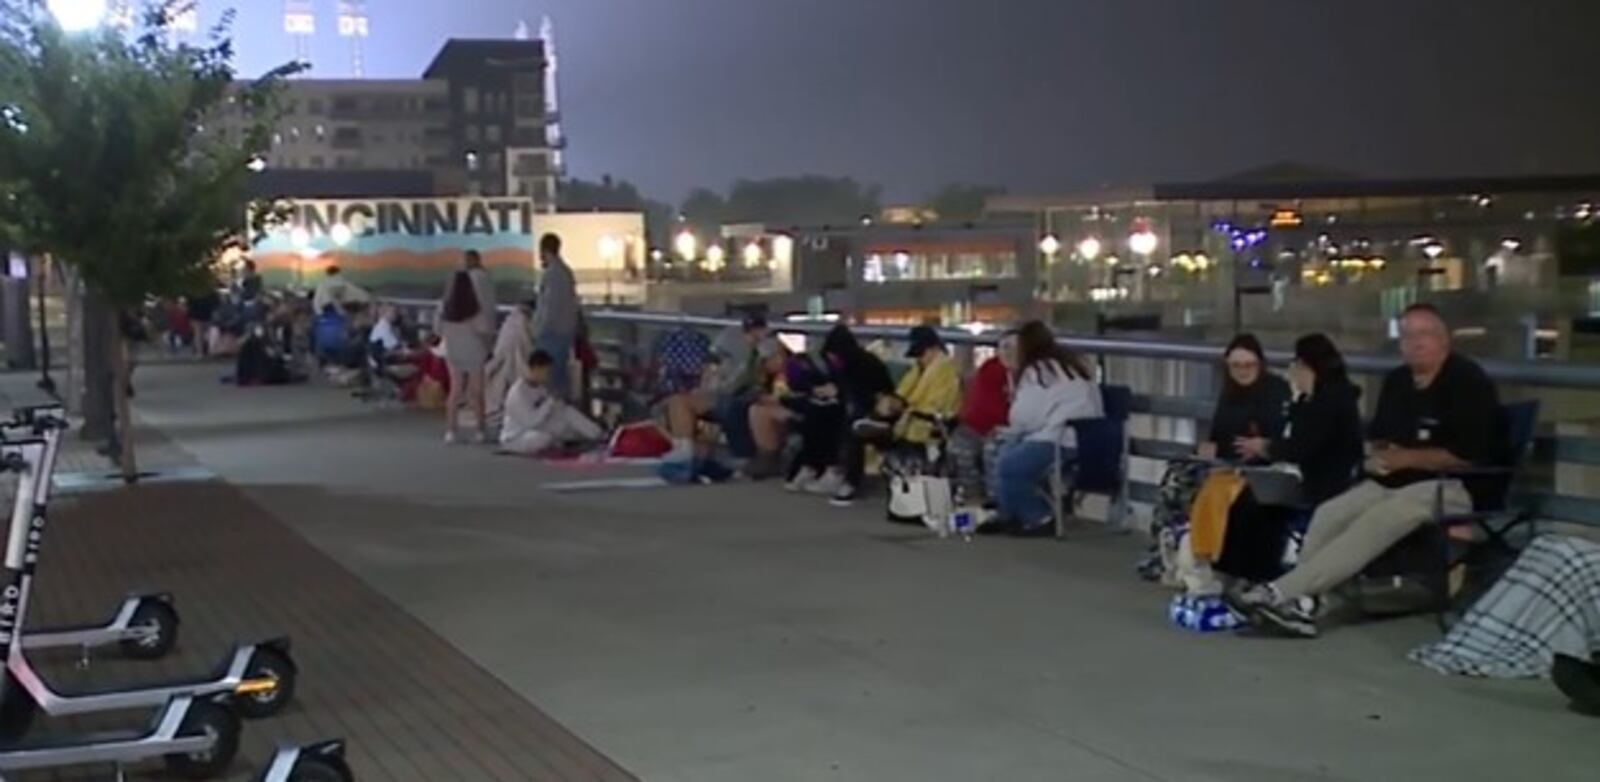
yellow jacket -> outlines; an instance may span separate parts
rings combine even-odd
[[[962,387],[959,369],[951,356],[941,356],[926,366],[914,365],[901,380],[895,394],[906,402],[906,410],[894,428],[897,438],[916,443],[926,443],[932,438],[933,425],[919,416],[932,416],[941,420],[952,418],[959,412],[962,399]]]

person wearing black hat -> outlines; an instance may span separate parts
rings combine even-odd
[[[873,416],[855,422],[847,449],[846,480],[833,497],[834,504],[844,506],[853,502],[864,475],[864,451],[866,444],[882,447],[898,442],[913,445],[925,445],[933,438],[937,421],[953,418],[960,408],[962,392],[960,372],[937,330],[930,326],[915,326],[908,335],[909,346],[906,357],[914,362],[897,387],[894,395],[881,398]]]

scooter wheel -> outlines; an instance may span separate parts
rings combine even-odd
[[[270,692],[245,695],[235,698],[234,705],[240,715],[251,720],[274,716],[290,703],[295,692],[297,680],[297,668],[287,654],[269,646],[261,646],[256,648],[244,675],[246,679],[271,678],[277,682],[277,687]]]
[[[340,768],[323,760],[311,759],[302,759],[295,765],[288,778],[289,782],[350,782],[350,777]]]
[[[163,657],[173,649],[177,641],[179,619],[175,607],[165,600],[154,598],[144,598],[140,602],[129,623],[129,627],[146,629],[149,633],[139,638],[124,639],[119,644],[122,654],[130,659],[151,660]]]
[[[176,753],[163,756],[169,772],[186,779],[201,780],[219,776],[229,768],[238,752],[241,730],[239,718],[229,709],[209,701],[196,701],[191,704],[177,735],[184,737],[203,735],[212,739],[212,744],[208,749],[191,753]]]

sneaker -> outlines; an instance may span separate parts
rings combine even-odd
[[[1314,613],[1314,605],[1308,606],[1311,601],[1303,600],[1292,600],[1259,607],[1254,613],[1254,618],[1258,626],[1270,633],[1292,638],[1312,639],[1319,635]]]
[[[830,504],[836,507],[849,507],[853,505],[855,501],[857,492],[855,487],[845,484],[840,486],[830,499]]]
[[[1222,597],[1224,604],[1239,618],[1249,620],[1260,609],[1280,602],[1281,598],[1276,589],[1270,584],[1259,584],[1245,589],[1232,589],[1224,591]]]
[[[870,418],[853,421],[852,428],[853,433],[860,437],[869,439],[886,436],[893,432],[894,427],[892,423]]]
[[[829,470],[802,489],[807,493],[822,496],[831,496],[838,492],[844,483],[843,475],[835,470]]]
[[[785,490],[792,493],[797,493],[809,490],[812,485],[818,482],[820,476],[813,468],[805,467],[797,471],[795,475],[784,485]]]

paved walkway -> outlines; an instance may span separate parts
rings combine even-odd
[[[96,655],[89,669],[79,670],[77,650],[32,654],[52,682],[64,688],[173,679],[210,669],[236,642],[289,635],[301,674],[296,700],[282,716],[246,723],[241,759],[229,779],[250,780],[280,742],[347,737],[348,758],[363,780],[574,780],[620,782],[634,778],[592,749],[409,615],[279,523],[237,489],[217,480],[65,494],[54,503],[31,619],[34,626],[99,620],[108,615],[131,588],[173,591],[182,619],[179,648],[160,662],[122,661],[111,651]],[[156,435],[145,435],[147,464],[164,468],[192,465],[193,459]],[[76,443],[63,460],[62,471],[104,470],[104,462]],[[119,715],[63,723],[73,731],[140,724],[147,717]],[[54,778],[104,780],[104,769],[88,769]],[[139,770],[157,779],[160,763]]]
[[[371,410],[325,388],[237,389],[216,385],[216,367],[141,369],[139,414],[269,513],[598,749],[646,780],[1261,780],[1593,780],[1600,761],[1594,722],[1569,715],[1546,683],[1451,680],[1403,662],[1404,651],[1436,633],[1427,621],[1393,622],[1335,631],[1314,644],[1186,635],[1165,624],[1163,592],[1135,581],[1130,570],[1135,542],[1088,531],[1065,543],[1026,541],[941,542],[882,523],[874,507],[840,511],[767,485],[554,494],[538,489],[541,482],[593,475],[439,443],[437,423],[417,414]],[[285,612],[319,610],[310,598],[284,603]]]

